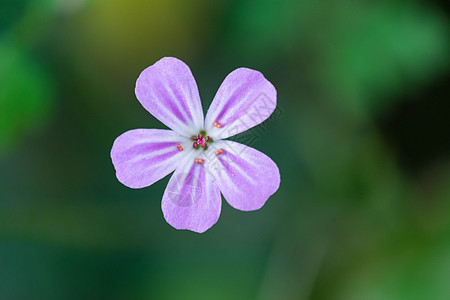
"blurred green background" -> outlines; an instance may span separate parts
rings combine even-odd
[[[273,1],[39,0],[0,0],[0,299],[379,299],[450,299],[450,6],[446,0],[423,1],[289,0]],[[224,201],[220,221],[203,235],[174,229],[164,221],[159,204],[169,177],[143,190],[131,190],[118,183],[109,155],[114,138],[130,128],[165,128],[141,107],[134,94],[134,85],[140,71],[165,56],[176,56],[191,66],[206,110],[225,75],[241,66],[260,70],[278,89],[278,110],[267,122],[238,137],[270,156],[279,166],[282,178],[281,187],[260,211],[244,213],[233,209]]]

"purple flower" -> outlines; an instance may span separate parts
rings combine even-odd
[[[236,69],[227,76],[221,85],[205,117],[203,111],[196,82],[188,66],[176,58],[166,57],[144,70],[140,75],[136,83],[135,93],[142,106],[172,130],[152,129],[136,129],[125,132],[116,139],[111,150],[111,156],[118,180],[129,188],[141,188],[149,186],[175,170],[167,186],[162,199],[162,210],[166,221],[176,229],[186,229],[200,233],[204,232],[217,222],[221,209],[221,193],[231,206],[242,211],[258,210],[278,188],[280,183],[280,175],[277,165],[266,155],[252,148],[233,141],[223,140],[259,124],[268,118],[276,108],[276,89],[260,72],[245,68]]]

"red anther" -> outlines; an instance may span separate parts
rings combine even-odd
[[[194,142],[193,145],[194,148],[197,148],[198,147],[198,143],[196,142]]]
[[[205,142],[207,142],[211,139],[209,138],[211,137],[207,136],[206,135]]]
[[[196,141],[197,140],[199,139],[195,136],[192,136],[192,140]]]
[[[203,134],[199,134],[198,136],[198,140],[202,140],[203,138]]]
[[[204,159],[195,159],[195,163],[202,164],[204,163]]]
[[[203,148],[204,148],[208,145],[206,143],[202,143],[201,146]]]
[[[217,155],[217,156],[222,154],[224,151],[222,148],[218,150],[214,153]]]
[[[177,148],[179,151],[183,151],[183,150],[182,146],[178,144],[177,147]]]
[[[218,128],[221,128],[222,126],[220,123],[216,122],[214,122],[213,125],[214,126]]]

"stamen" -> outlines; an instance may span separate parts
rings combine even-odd
[[[198,147],[198,143],[196,142],[194,142],[193,145],[194,148],[197,148]]]
[[[202,143],[201,146],[203,148],[204,148],[208,145],[206,143]]]
[[[222,154],[224,151],[222,148],[218,150],[214,153],[217,155],[217,156]]]
[[[183,151],[183,150],[182,146],[178,144],[177,147],[177,148],[179,151]]]
[[[211,139],[209,138],[211,137],[207,136],[206,135],[205,142],[207,142]]]
[[[204,163],[204,159],[195,159],[195,163],[199,164],[203,164]]]
[[[195,136],[192,136],[192,140],[197,141],[199,139]]]
[[[203,138],[203,134],[199,134],[198,136],[198,140],[202,140]]]
[[[220,123],[216,122],[214,122],[213,125],[214,126],[218,128],[221,128],[222,126]]]

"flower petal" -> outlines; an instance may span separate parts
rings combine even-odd
[[[276,91],[274,87],[260,72],[246,68],[239,68],[230,73],[225,79],[217,92],[205,118],[205,125],[207,133],[217,139],[219,138],[224,139],[244,131],[261,123],[265,120],[272,114],[276,107]],[[221,127],[213,126],[214,122],[219,123]]]
[[[170,130],[154,129],[134,129],[126,132],[119,136],[114,142],[111,152],[111,156],[113,164],[116,170],[116,175],[119,181],[130,188],[141,188],[149,186],[174,171],[180,160],[188,154],[188,150],[179,151],[177,145],[183,140],[187,139]]]
[[[219,189],[212,181],[210,175],[205,172],[205,165],[194,163],[194,157],[190,157],[193,159],[188,161],[186,165],[176,170],[170,180],[163,196],[162,203],[162,210],[166,221],[172,226],[177,229],[186,229],[200,233],[204,232],[216,223],[219,218],[221,209],[221,197]]]
[[[231,206],[242,211],[249,211],[256,210],[262,207],[271,195],[275,193],[279,187],[280,183],[280,174],[277,165],[266,155],[248,146],[234,142],[221,140],[213,144],[215,149],[224,149],[223,153],[216,156],[215,163],[208,168],[209,173],[213,175],[215,181],[224,197]]]
[[[155,117],[171,129],[180,134],[186,136],[194,135],[203,129],[203,112],[197,85],[193,76],[188,66],[180,60],[172,57],[165,57],[143,71],[137,80],[135,91],[137,98],[145,109]]]

